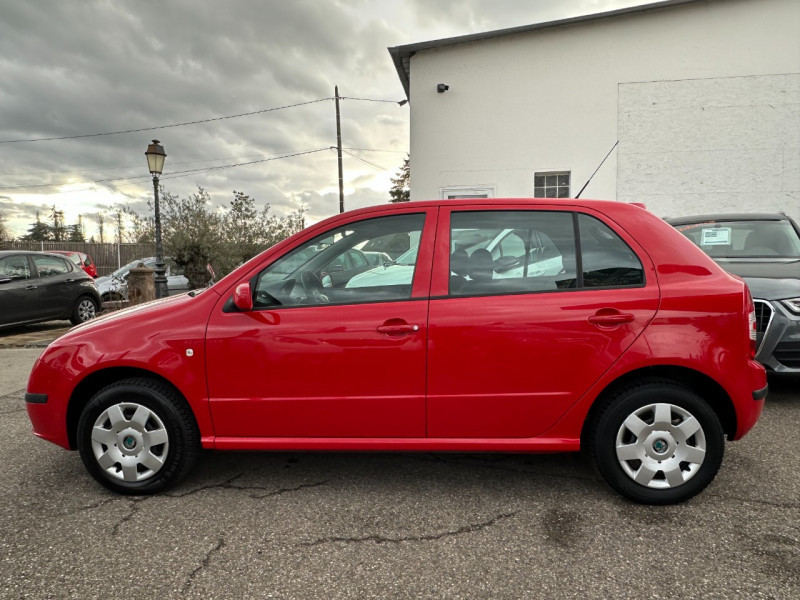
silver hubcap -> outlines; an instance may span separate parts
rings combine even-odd
[[[82,300],[78,307],[78,315],[81,322],[84,322],[95,317],[96,311],[95,306],[93,302],[89,300]]]
[[[704,461],[706,453],[706,440],[701,425],[693,415],[681,407],[665,403],[659,403],[641,407],[627,417],[618,431],[616,442],[616,455],[623,470],[631,479],[644,486],[657,489],[672,488],[683,484],[696,474]]]
[[[150,478],[158,472],[163,466],[169,450],[169,437],[163,422],[152,410],[140,404],[127,402],[111,406],[101,413],[95,422],[91,436],[92,450],[98,463],[109,475],[127,482],[135,482]]]

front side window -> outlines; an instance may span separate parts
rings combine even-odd
[[[277,260],[258,275],[255,287],[254,308],[273,308],[277,306],[306,306],[320,304],[342,304],[406,300],[410,298],[416,261],[416,252],[420,242],[425,218],[425,214],[409,214],[370,219],[350,224],[325,233],[298,247]],[[371,261],[367,256],[380,259]]]
[[[20,280],[29,279],[31,276],[28,260],[26,256],[8,256],[0,259],[0,279]]]
[[[72,269],[66,261],[53,256],[34,256],[34,260],[39,276],[43,278],[55,276],[69,273]]]

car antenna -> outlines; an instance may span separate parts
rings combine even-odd
[[[578,193],[575,197],[575,199],[578,199],[596,173],[597,173],[607,159],[619,143],[618,139],[598,166]]]

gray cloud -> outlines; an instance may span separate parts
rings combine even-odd
[[[160,126],[278,107],[332,96],[337,83],[343,96],[400,100],[403,92],[386,49],[395,45],[528,23],[602,9],[625,1],[575,0],[569,3],[543,0],[351,0],[234,0],[219,3],[188,0],[123,2],[38,0],[34,2],[0,0],[0,76],[4,83],[0,96],[0,141],[78,135]],[[144,210],[152,192],[143,154],[151,138],[161,139],[168,156],[162,184],[173,193],[187,195],[204,186],[218,203],[228,203],[235,189],[249,194],[281,215],[304,203],[312,221],[338,212],[336,157],[332,151],[174,178],[178,172],[335,146],[334,104],[328,101],[240,118],[136,133],[44,142],[0,144],[0,209],[17,235],[25,232],[37,209],[44,212],[54,204],[62,210],[90,215],[107,208],[95,193],[59,194],[57,188],[33,187],[73,181],[79,189],[106,189],[110,199]],[[408,147],[408,110],[396,104],[342,100],[343,144],[368,162],[386,168],[384,173],[348,155],[344,157],[349,208],[388,201],[387,180],[399,169]],[[139,178],[133,182],[87,182],[124,177]]]

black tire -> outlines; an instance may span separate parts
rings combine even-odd
[[[712,482],[720,467],[724,452],[724,433],[716,413],[702,398],[688,388],[668,380],[648,380],[621,389],[609,401],[596,420],[590,434],[589,447],[599,472],[610,486],[627,498],[639,503],[661,505],[680,503],[694,497]]]
[[[97,315],[98,305],[95,299],[90,296],[85,295],[79,297],[74,305],[70,320],[76,326],[93,318]]]
[[[173,485],[188,472],[200,453],[199,432],[192,411],[181,396],[170,387],[158,381],[145,378],[130,378],[110,385],[96,393],[83,410],[78,425],[78,451],[89,473],[102,485],[113,491],[124,494],[152,494]]]

